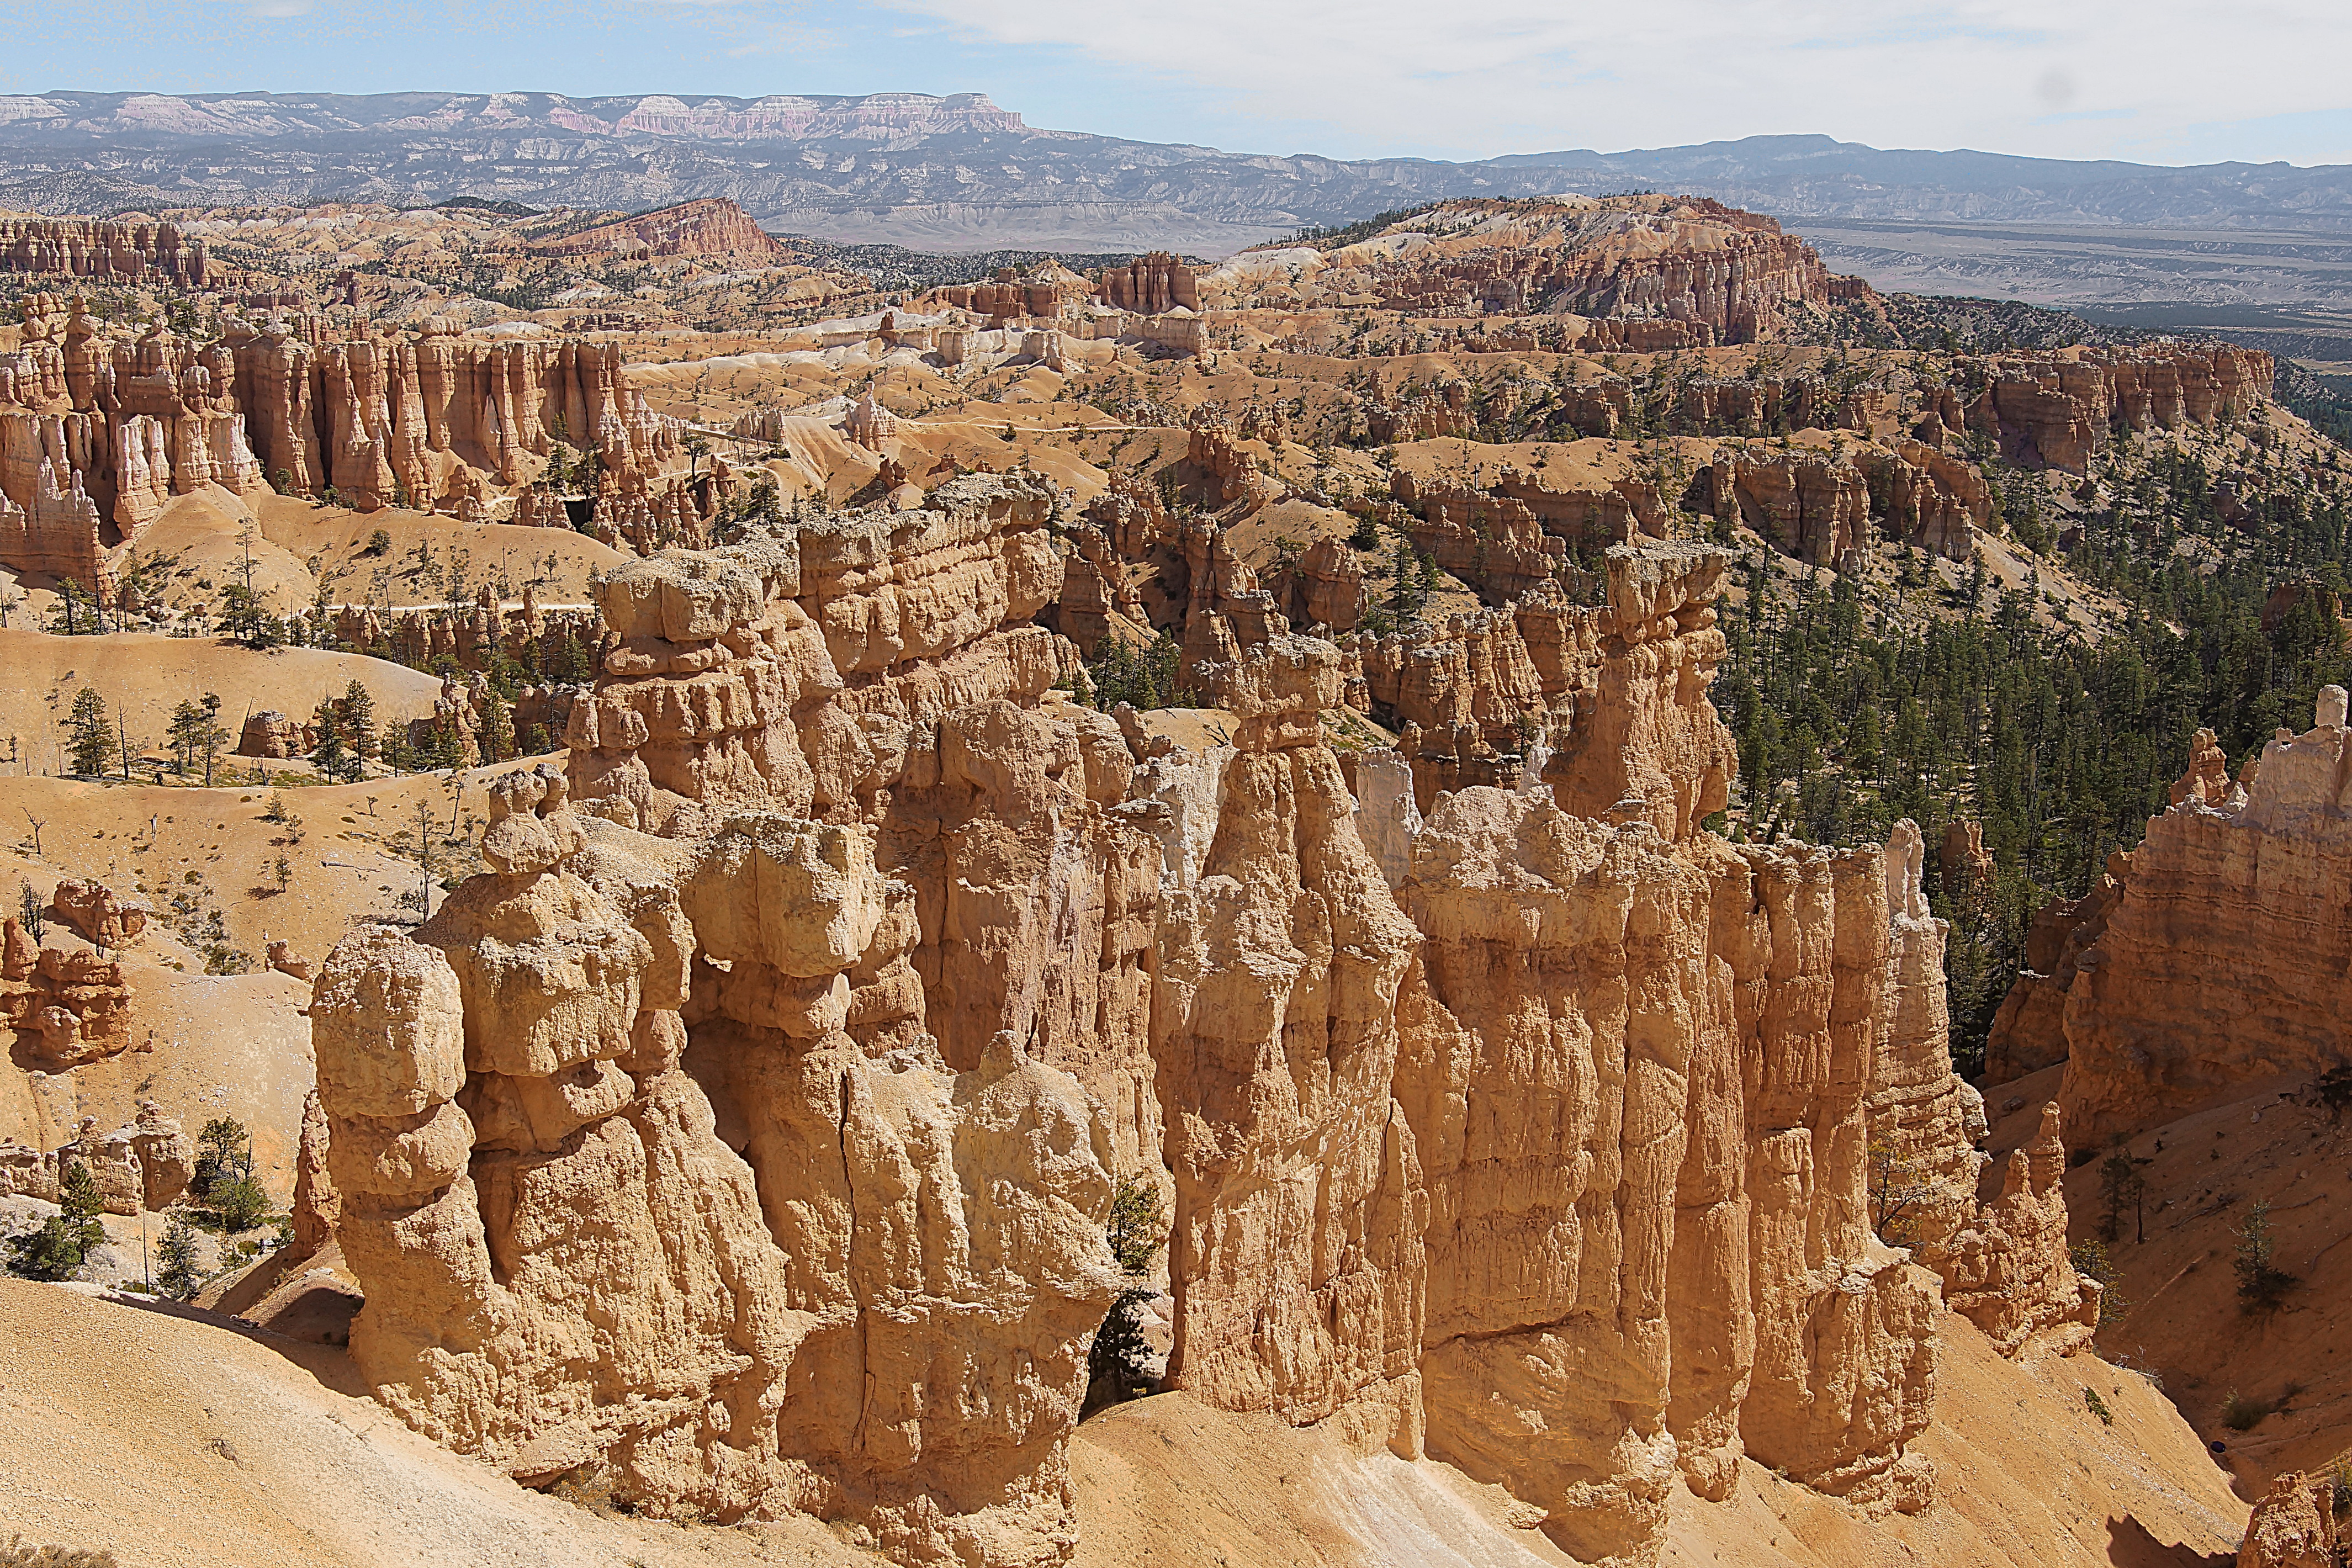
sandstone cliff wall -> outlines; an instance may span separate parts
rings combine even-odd
[[[1934,1005],[1942,933],[1920,903],[1916,833],[1882,852],[1730,846],[1699,826],[1727,787],[1730,742],[1706,699],[1719,554],[1679,545],[1613,551],[1608,607],[1536,606],[1510,623],[1532,693],[1557,684],[1567,750],[1502,788],[1460,787],[1423,819],[1403,756],[1359,755],[1354,790],[1324,730],[1351,676],[1333,644],[1234,623],[1266,594],[1218,567],[1213,537],[1173,538],[1224,641],[1209,667],[1236,726],[1229,744],[1181,753],[1048,691],[1073,656],[1037,619],[1065,589],[1048,485],[1015,475],[943,485],[917,511],[847,514],[717,552],[667,553],[611,575],[598,592],[614,640],[593,694],[573,706],[570,764],[502,784],[477,877],[415,932],[357,931],[324,965],[312,1014],[344,1247],[369,1294],[352,1352],[378,1394],[420,1428],[533,1481],[594,1478],[657,1511],[814,1510],[908,1561],[1053,1563],[1072,1547],[1064,1449],[1087,1387],[1087,1348],[1118,1285],[1103,1229],[1116,1180],[1165,1194],[1170,1385],[1221,1407],[1332,1426],[1360,1447],[1443,1455],[1538,1509],[1554,1540],[1588,1561],[1654,1562],[1675,1485],[1722,1497],[1743,1453],[1867,1508],[1922,1506],[1933,1474],[1908,1448],[1932,1408],[1936,1279],[1876,1234],[1871,1151],[1885,1140],[1956,1187],[1974,1174],[1974,1131]],[[2053,1188],[2029,1183],[2032,1209],[1969,1253],[2029,1332],[2063,1289],[2047,1260]],[[1990,1224],[1958,1197],[1937,1213],[1947,1237]]]
[[[470,340],[431,321],[416,334],[329,341],[316,321],[231,329],[220,341],[202,345],[152,327],[135,340],[108,340],[76,300],[27,296],[17,353],[0,361],[0,563],[67,577],[105,593],[110,563],[177,496],[214,484],[247,495],[276,483],[295,493],[336,496],[362,511],[404,500],[462,513],[480,498],[480,474],[507,486],[532,479],[556,440],[600,449],[620,513],[632,480],[640,490],[679,449],[677,434],[624,378],[615,342]]]
[[[0,216],[0,272],[99,279],[119,283],[168,283],[192,290],[206,288],[211,276],[203,242],[185,239],[169,221],[110,221],[79,217],[48,217],[12,214]]]
[[[2217,751],[2195,755],[2168,810],[2149,821],[2147,837],[2127,860],[2110,863],[2117,886],[2096,938],[2073,953],[2074,975],[2063,996],[2067,1066],[2060,1097],[2071,1129],[2086,1142],[2168,1121],[2236,1084],[2287,1073],[2318,1073],[2347,1060],[2342,984],[2352,965],[2352,738],[2343,689],[2323,689],[2314,728],[2299,735],[2284,729],[2233,787]]]

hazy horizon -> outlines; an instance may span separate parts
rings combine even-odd
[[[2352,55],[2352,14],[2300,0],[2228,16],[2172,1],[2151,6],[2095,0],[2053,11],[2008,0],[1896,11],[1840,0],[1797,14],[1670,0],[1630,13],[1562,14],[1518,0],[1486,10],[1476,29],[1431,30],[1425,11],[1387,0],[1344,8],[1323,1],[1273,8],[1201,0],[1179,25],[1061,0],[898,0],[855,6],[830,0],[622,0],[589,5],[528,0],[487,12],[436,0],[169,0],[137,9],[63,0],[0,63],[0,95],[51,91],[215,92],[553,91],[570,97],[985,92],[1036,127],[1255,153],[1465,160],[1578,148],[1645,150],[1807,132],[1885,150],[1948,150],[2174,166],[2228,162],[2308,166],[2352,162],[2352,99],[2337,63]],[[2232,111],[2245,82],[2260,82],[2261,115]],[[96,60],[106,60],[109,84],[80,86]],[[1811,124],[1788,127],[1794,104]]]

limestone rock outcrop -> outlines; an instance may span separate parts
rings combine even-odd
[[[148,219],[121,221],[10,214],[0,216],[0,272],[97,279],[118,284],[173,284],[191,291],[205,289],[212,277],[202,240],[185,238],[173,222]]]
[[[2086,1348],[2099,1321],[2100,1285],[2075,1273],[2069,1251],[2063,1184],[2067,1161],[2060,1108],[2045,1104],[2035,1138],[2026,1146],[2011,1152],[1999,1197],[1958,1230],[1927,1247],[1927,1255],[1945,1279],[1947,1303],[1977,1324],[2006,1353],[2014,1353],[2030,1336],[2040,1334],[2063,1352]]]
[[[1137,258],[1125,268],[1108,268],[1099,279],[1098,296],[1105,303],[1118,309],[1147,315],[1160,315],[1180,308],[1198,311],[1201,304],[1193,269],[1168,252],[1156,251]]]
[[[1950,1235],[1975,1216],[1982,1156],[1976,1151],[1989,1131],[1981,1094],[1953,1071],[1944,960],[1948,926],[1932,914],[1923,892],[1924,843],[1916,826],[1906,818],[1895,824],[1885,851],[1890,932],[1887,976],[1868,1098],[1874,1228],[1883,1238],[1911,1247],[1932,1265]]]
[[[1666,543],[1644,547],[1613,546],[1608,557],[1609,601],[1592,623],[1599,658],[1593,701],[1558,745],[1545,771],[1564,811],[1598,817],[1623,811],[1640,814],[1668,840],[1682,841],[1727,803],[1729,784],[1737,770],[1737,750],[1707,696],[1708,684],[1726,647],[1712,605],[1726,562],[1722,552],[1696,544]]]
[[[2129,876],[2130,855],[2112,852],[2099,879],[2078,900],[2053,900],[2038,911],[2027,932],[2023,968],[2003,998],[1988,1036],[1985,1077],[1989,1086],[2007,1082],[2066,1059],[2065,1000],[2076,974],[2079,956],[2096,944],[2121,896],[2123,882]]]
[[[2137,432],[2215,425],[2231,409],[2241,413],[2272,396],[2274,365],[2269,353],[2224,343],[2163,342],[2146,346],[2072,349],[2004,354],[1964,364],[1964,373],[1979,379],[1979,390],[1965,400],[1956,390],[1945,392],[1939,417],[1948,428],[1977,430],[1992,438],[2009,461],[2083,473],[2092,456],[2105,448],[2118,428]]]
[[[152,910],[143,900],[121,897],[99,881],[66,878],[58,883],[51,898],[51,909],[58,918],[89,941],[101,947],[120,949],[137,942]]]
[[[620,258],[691,257],[714,257],[772,261],[785,255],[784,245],[765,232],[734,200],[706,196],[537,243],[531,248],[543,254],[579,257],[610,256]]]
[[[93,952],[39,946],[12,916],[0,926],[0,1024],[16,1032],[18,1047],[34,1065],[47,1070],[59,1070],[115,1055],[129,1047],[132,998],[119,963]]]
[[[1413,213],[1368,236],[1290,265],[1268,268],[1248,251],[1198,281],[1201,297],[1213,307],[1376,301],[1380,308],[1441,316],[1546,311],[1642,326],[1643,332],[1620,329],[1618,339],[1664,349],[1753,342],[1780,333],[1790,307],[1822,304],[1854,292],[1859,280],[1832,279],[1811,247],[1771,219],[1703,198],[1648,195],[1548,198],[1531,201],[1452,200]]]
[[[260,710],[247,715],[243,723],[236,751],[237,756],[274,759],[285,759],[307,754],[311,748],[308,727],[275,710]]]
[[[131,1144],[136,1154],[142,1179],[142,1203],[148,1212],[161,1212],[188,1189],[194,1173],[195,1147],[179,1121],[165,1116],[157,1101],[142,1100],[131,1131]]]
[[[0,563],[71,577],[105,595],[109,563],[178,497],[215,485],[240,497],[264,494],[274,483],[293,493],[338,499],[363,511],[395,503],[459,511],[484,473],[506,486],[532,480],[558,440],[598,450],[609,480],[648,480],[681,451],[677,424],[656,415],[623,373],[618,343],[608,341],[478,339],[458,335],[443,318],[394,336],[331,333],[318,317],[256,327],[232,320],[222,338],[202,344],[153,326],[135,339],[109,338],[79,300],[27,296],[17,350],[0,363]]]
[[[2118,886],[2096,937],[2073,952],[2075,973],[2064,994],[2063,1026],[2068,1061],[2060,1097],[2072,1134],[2088,1142],[2169,1120],[2212,1099],[2231,1085],[2293,1072],[2315,1073],[2346,1061],[2342,984],[2352,963],[2352,746],[2343,688],[2322,689],[2314,728],[2299,735],[2284,729],[2265,748],[2253,778],[2231,784],[2206,736],[2165,814],[2150,819],[2143,844],[2109,868]]]
[[[1143,1182],[1168,1199],[1169,1385],[1217,1406],[1330,1426],[1360,1448],[1444,1456],[1536,1509],[1555,1542],[1590,1562],[1654,1563],[1675,1486],[1725,1496],[1744,1455],[1869,1510],[1923,1506],[1933,1473],[1910,1449],[1934,1398],[1934,1279],[1874,1226],[1874,1146],[1966,1187],[1982,1121],[1951,1070],[1916,831],[1878,852],[1730,845],[1703,827],[1724,800],[1734,752],[1706,696],[1722,554],[1691,545],[1618,548],[1600,609],[1540,594],[1481,630],[1489,686],[1546,716],[1508,779],[1422,800],[1413,755],[1335,751],[1323,718],[1375,677],[1362,651],[1299,635],[1208,528],[1106,507],[1097,546],[1162,548],[1232,733],[1194,749],[1048,689],[1073,667],[1068,643],[1039,623],[1069,582],[1042,481],[986,475],[940,486],[918,507],[822,518],[613,572],[596,590],[611,638],[595,690],[573,704],[569,762],[499,781],[476,876],[413,933],[364,927],[330,954],[313,988],[320,1106],[343,1250],[369,1297],[350,1340],[362,1373],[415,1426],[535,1483],[593,1478],[646,1509],[730,1519],[795,1508],[843,1522],[903,1561],[1053,1564],[1073,1545],[1064,1449],[1087,1389],[1087,1348],[1118,1288],[1103,1227],[1116,1182]],[[2030,1181],[1979,1273],[2034,1303],[2059,1294],[2045,1245],[2063,1200]],[[1110,616],[1118,590],[1079,541],[1090,615]],[[1934,1211],[1941,1245],[1992,1224],[1958,1199]],[[1459,715],[1470,734],[1517,717],[1499,702]]]
[[[1393,1090],[1401,1041],[1397,1001],[1416,937],[1352,824],[1353,803],[1317,715],[1338,701],[1338,653],[1327,643],[1281,637],[1245,652],[1227,700],[1242,720],[1234,751],[1222,764],[1214,832],[1192,884],[1172,891],[1160,909],[1150,1030],[1177,1195],[1170,1265],[1179,1315],[1169,1381],[1227,1409],[1270,1409],[1297,1424],[1338,1417],[1364,1441],[1418,1454],[1423,1278],[1422,1183],[1414,1141]]]
[[[2346,1537],[2335,1499],[2336,1482],[2330,1477],[2288,1472],[2274,1478],[2268,1491],[2256,1504],[2236,1560],[2239,1568],[2334,1568],[2340,1561],[2340,1544]]]

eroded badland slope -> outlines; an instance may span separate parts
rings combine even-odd
[[[2213,342],[1983,345],[1826,268],[1773,221],[1701,201],[1463,202],[1199,270],[1162,253],[1085,276],[1053,264],[948,286],[866,317],[718,331],[276,301],[187,336],[36,291],[0,373],[0,538],[16,721],[38,739],[0,790],[13,823],[0,1187],[14,1233],[69,1226],[82,1173],[108,1214],[84,1274],[143,1282],[173,1219],[203,1221],[203,1300],[257,1322],[257,1339],[48,1287],[7,1286],[28,1528],[149,1560],[772,1561],[1300,1563],[2189,1563],[2233,1552],[2273,1471],[2332,1459],[2326,1401],[2289,1397],[2262,1453],[2210,1449],[2210,1381],[2326,1337],[2324,1187],[2320,1110],[2210,1152],[2178,1142],[2338,1059],[2342,700],[2238,778],[2201,760],[2105,897],[2038,926],[1981,1094],[1954,1062],[2001,938],[1968,889],[2080,854],[2011,841],[2006,694],[1972,707],[1946,654],[1958,642],[2054,682],[2082,649],[2150,643],[2149,583],[2177,615],[2342,522],[2338,455],[2272,400],[2268,357]],[[2080,1156],[2116,1135],[2166,1140],[2146,1178],[2205,1224],[2262,1186],[2300,1282],[2280,1315],[2244,1315],[2209,1227],[2125,1247],[2105,1289],[2071,1249],[2101,1217]],[[284,1239],[256,1259],[197,1135],[232,1117]],[[579,231],[580,247],[735,244],[724,216]],[[2277,1565],[2313,1495],[2292,1488],[2256,1518],[2252,1562]],[[383,219],[381,239],[423,278],[440,222]],[[227,1489],[175,1522],[161,1500],[211,1463]],[[246,234],[255,265],[306,231],[274,220]],[[2280,601],[2291,628],[2329,605],[2316,579]]]

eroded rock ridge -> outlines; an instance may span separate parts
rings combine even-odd
[[[1551,742],[1496,782],[1417,794],[1413,758],[1333,749],[1358,658],[1265,615],[1196,648],[1232,723],[1223,742],[1187,751],[1062,696],[1076,651],[1038,617],[1066,615],[1084,543],[1058,544],[1051,485],[1020,474],[953,480],[914,509],[835,515],[716,551],[656,555],[603,581],[604,675],[572,711],[569,762],[503,781],[475,877],[413,933],[365,927],[329,955],[311,1010],[344,1252],[368,1290],[351,1349],[378,1394],[419,1428],[533,1481],[591,1475],[652,1509],[730,1518],[795,1507],[855,1524],[906,1562],[1057,1563],[1074,1544],[1064,1449],[1087,1393],[1088,1344],[1122,1282],[1103,1227],[1119,1182],[1162,1194],[1174,1341],[1166,1384],[1218,1406],[1333,1426],[1360,1446],[1444,1458],[1537,1509],[1554,1541],[1586,1562],[1654,1563],[1674,1486],[1725,1497],[1743,1454],[1867,1509],[1922,1506],[1933,1469],[1908,1447],[1932,1413],[1940,1272],[2015,1343],[2080,1314],[2055,1185],[2029,1160],[1993,1210],[1974,1203],[1982,1112],[1951,1071],[1940,982],[1943,931],[1920,898],[1921,845],[1907,823],[1884,851],[1729,844],[1702,826],[1727,801],[1733,751],[1708,700],[1719,555],[1696,545],[1617,546],[1607,555],[1608,601],[1522,657]],[[1936,1194],[1899,1234],[1872,1188],[1880,1147]],[[1217,578],[1203,541],[1204,616],[1254,605],[1265,591]]]

